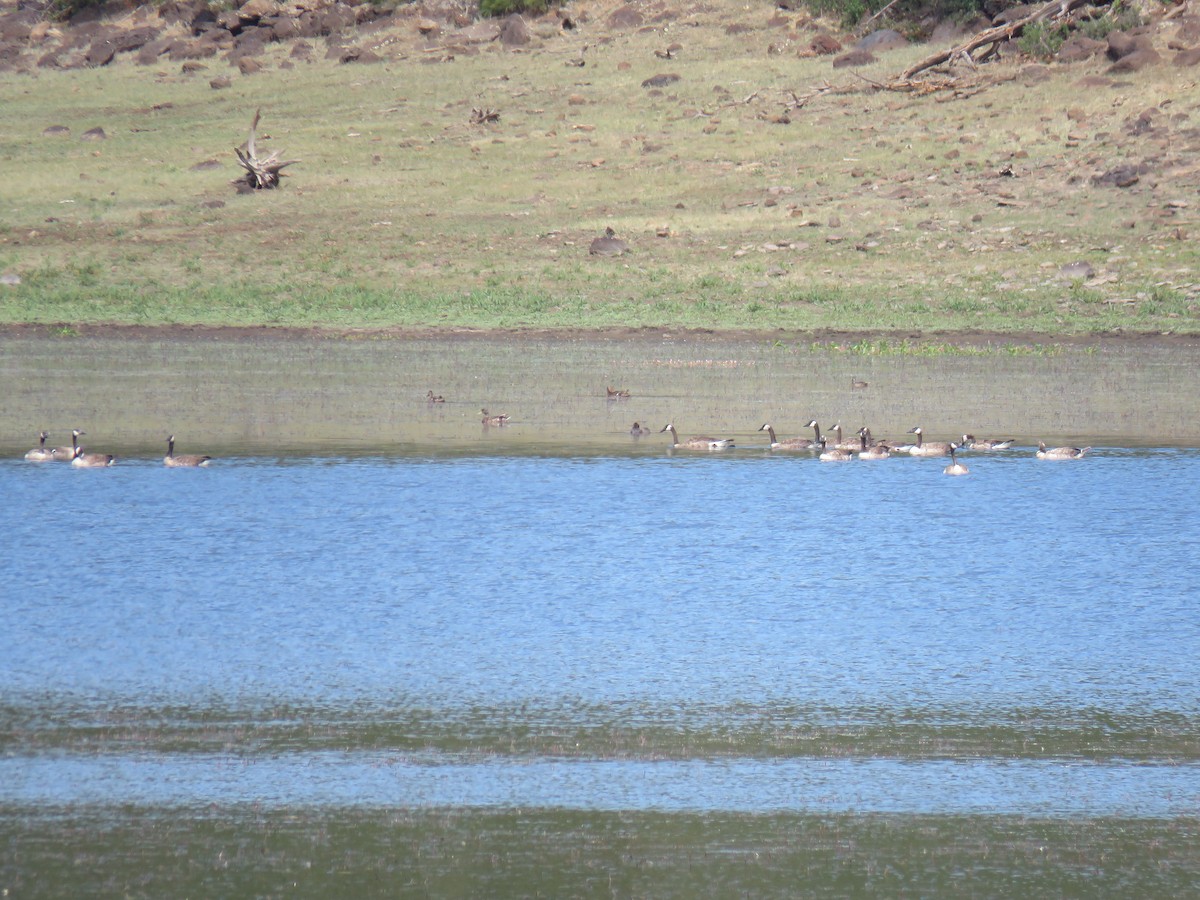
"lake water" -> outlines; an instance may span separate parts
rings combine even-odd
[[[447,345],[437,381],[409,373],[400,387],[308,411],[298,394],[265,429],[249,410],[292,389],[248,381],[213,392],[143,375],[142,394],[48,390],[44,417],[20,412],[25,432],[72,422],[128,450],[111,470],[0,461],[3,622],[0,807],[201,809],[212,803],[288,808],[540,809],[717,814],[869,814],[1184,819],[1200,816],[1200,622],[1195,561],[1200,553],[1200,453],[1181,438],[1146,442],[1144,425],[1188,435],[1197,395],[1152,390],[1153,374],[1080,352],[1080,372],[1143,388],[1081,406],[1043,390],[1031,416],[1065,424],[1037,435],[1015,426],[1015,403],[979,405],[973,419],[912,395],[900,422],[919,406],[939,438],[966,429],[1023,440],[1012,452],[962,454],[969,476],[945,477],[943,458],[825,464],[806,454],[770,454],[754,429],[769,415],[788,435],[803,432],[798,400],[773,385],[832,358],[841,367],[806,414],[836,419],[835,403],[873,405],[889,383],[984,384],[1000,360],[1015,398],[1038,392],[1019,373],[1040,362],[1003,357],[855,361],[807,349],[778,365],[729,366],[704,417],[708,366],[681,365],[687,389],[664,399],[669,376],[640,398],[638,366],[604,373],[585,397],[578,368],[535,384],[514,381],[508,404],[482,388],[437,410],[417,401],[425,386],[465,392],[464,350]],[[692,422],[727,422],[756,390],[764,395],[735,431],[739,448],[722,454],[668,453],[663,435],[632,440],[624,431],[635,416],[660,426],[678,405]],[[178,451],[223,453],[204,470],[165,469],[157,442],[178,421],[164,413],[156,440],[146,419],[192,395],[213,442],[194,424]],[[1074,434],[1096,446],[1081,462],[1037,461],[1029,442]],[[479,406],[548,411],[501,430],[480,427]],[[350,432],[367,418],[382,422],[386,446],[372,451]],[[732,359],[776,352],[691,347],[679,359]],[[7,375],[43,356],[49,343],[6,357]],[[632,401],[605,402],[604,381],[634,389]],[[1176,375],[1186,367],[1177,355],[1150,362]],[[840,386],[855,373],[873,382],[864,392]],[[404,413],[377,417],[384,396]],[[97,358],[131,352],[117,341]],[[488,366],[513,365],[507,347]],[[590,367],[600,349],[577,348]],[[947,394],[953,411],[973,404]]]

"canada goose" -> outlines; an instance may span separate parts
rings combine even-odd
[[[853,453],[848,450],[835,447],[829,447],[820,453],[818,459],[822,461],[826,461],[841,462],[853,460]]]
[[[1011,448],[1015,443],[1015,439],[993,440],[982,440],[976,439],[974,435],[964,434],[960,447],[964,447],[971,450],[978,451],[1003,450]]]
[[[672,439],[671,449],[708,450],[712,451],[734,448],[734,441],[730,439],[717,439],[706,436],[694,436],[683,442],[679,441],[675,426],[669,423],[660,430],[660,434],[669,431]]]
[[[1043,441],[1039,441],[1038,448],[1035,455],[1038,459],[1051,460],[1060,460],[1081,459],[1092,447],[1077,448],[1073,447],[1059,447],[1048,449]]]
[[[54,461],[54,448],[48,449],[44,446],[49,434],[42,430],[39,434],[40,443],[38,448],[30,449],[24,456],[24,460],[37,462]]]
[[[609,400],[626,400],[631,398],[631,394],[630,391],[622,389],[615,389],[610,386],[606,386],[606,395]]]
[[[839,449],[853,451],[858,451],[860,444],[859,440],[852,439],[848,440],[843,438],[843,431],[840,422],[839,422],[829,430],[836,432],[837,438],[831,445],[834,449]]]
[[[163,461],[165,466],[170,467],[194,467],[207,466],[212,457],[205,455],[182,455],[176,456],[174,453],[174,434],[167,439],[168,445],[168,451]]]
[[[864,426],[858,432],[860,439],[860,447],[858,455],[860,460],[880,460],[890,458],[890,450],[885,444],[872,444],[870,434],[870,430]]]
[[[106,467],[114,465],[116,459],[112,454],[85,453],[84,448],[78,445],[78,437],[86,434],[86,431],[74,430],[72,435],[73,439],[73,456],[71,462],[72,466],[79,467]]]
[[[919,425],[908,432],[917,436],[917,442],[908,452],[913,456],[936,457],[950,455],[952,444],[948,442],[923,442],[923,431]]]
[[[640,422],[635,421],[630,429],[630,435],[634,437],[641,437],[651,434],[651,429],[640,424]]]
[[[481,408],[482,417],[482,424],[485,426],[505,426],[511,417],[505,414],[497,415],[490,415],[488,408]]]
[[[950,454],[951,464],[943,469],[944,474],[956,476],[959,475],[965,475],[969,473],[969,468],[963,464],[956,461],[955,452],[960,446],[956,444],[951,444]]]
[[[799,437],[778,441],[773,427],[769,424],[764,424],[758,431],[768,431],[770,449],[787,451],[796,450],[812,450],[820,446],[815,440]]]
[[[74,460],[76,454],[78,437],[86,433],[75,428],[72,433],[72,446],[54,448],[52,455],[53,460],[71,462]]]
[[[433,391],[429,390],[427,393],[427,402],[432,404],[435,403],[444,403],[445,401],[444,397],[440,395],[434,395]]]

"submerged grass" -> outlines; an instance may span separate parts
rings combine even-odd
[[[445,896],[656,897],[935,896],[1174,897],[1191,895],[1200,876],[1200,821],[1107,818],[1066,820],[1005,816],[682,813],[589,811],[540,809],[484,810],[291,809],[284,811],[246,807],[201,809],[29,809],[0,807],[0,882],[15,896]]]
[[[1095,187],[1081,177],[1136,152],[1122,141],[1124,111],[1101,95],[1082,97],[1071,86],[1083,73],[1072,68],[1027,85],[1014,64],[988,90],[952,101],[877,91],[855,78],[812,100],[784,127],[765,117],[779,104],[830,77],[825,62],[764,56],[756,43],[733,52],[723,25],[700,18],[688,36],[692,51],[671,62],[682,77],[670,94],[645,90],[658,34],[619,34],[589,59],[586,79],[563,80],[564,37],[545,40],[519,55],[492,48],[433,66],[399,60],[369,68],[319,63],[278,69],[287,49],[275,49],[269,69],[215,94],[204,80],[122,64],[95,71],[45,71],[0,82],[7,129],[0,136],[0,162],[24,176],[7,185],[0,207],[0,271],[20,276],[22,284],[0,287],[0,322],[249,325],[541,327],[646,327],[1038,332],[1199,331],[1196,244],[1185,238],[1189,206],[1173,201],[1197,188],[1195,171],[1174,165],[1129,190]],[[236,173],[232,151],[264,95],[262,143],[302,159],[282,190],[239,197],[227,183]],[[1123,104],[1194,106],[1178,73],[1165,66],[1124,87]],[[610,225],[632,245],[618,258],[589,257],[588,242]],[[1085,115],[1091,145],[1067,140],[1067,98]],[[865,75],[883,77],[923,50],[893,54]],[[471,106],[500,109],[500,124],[471,126]],[[1095,270],[1087,280],[1060,275],[1059,266],[1081,261]],[[100,145],[73,137],[99,123],[111,136]],[[1180,126],[1172,148],[1184,155],[1194,137]],[[72,138],[42,137],[50,124],[68,125]]]

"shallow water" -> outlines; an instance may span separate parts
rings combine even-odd
[[[1062,348],[1045,356],[865,357],[805,346],[649,339],[630,342],[257,342],[3,341],[7,459],[0,463],[3,648],[0,658],[0,825],[17,855],[0,854],[0,880],[58,877],[54,846],[87,828],[104,872],[153,871],[166,891],[179,864],[175,844],[141,855],[145,843],[216,806],[315,816],[301,848],[348,812],[353,833],[375,834],[353,811],[408,809],[447,815],[413,827],[479,846],[468,883],[485,892],[496,856],[529,855],[530,831],[488,816],[539,808],[551,816],[516,893],[535,891],[551,875],[576,892],[572,815],[588,815],[623,834],[629,816],[668,815],[645,831],[686,833],[661,859],[683,885],[713,816],[751,816],[713,844],[714,857],[768,844],[752,817],[791,815],[785,834],[845,814],[865,873],[881,855],[903,859],[936,832],[949,840],[968,819],[989,836],[959,848],[971,871],[992,872],[987,850],[1012,841],[1005,864],[1032,877],[1049,865],[1046,890],[1090,884],[1034,851],[1048,821],[1078,822],[1061,837],[1064,856],[1116,858],[1115,841],[1131,869],[1100,884],[1179,887],[1200,870],[1188,833],[1200,810],[1200,631],[1193,563],[1199,548],[1196,364],[1188,350],[1157,346],[1135,355]],[[762,420],[791,435],[811,416],[896,435],[920,422],[932,439],[972,432],[1022,440],[1012,452],[963,454],[967,478],[944,477],[945,460],[904,458],[839,465],[763,449]],[[76,428],[121,460],[101,471],[23,462],[31,433]],[[628,437],[633,419],[737,437],[738,449],[723,453],[668,453],[662,436]],[[1048,463],[1032,457],[1036,439],[1096,445],[1084,461]],[[164,469],[160,457],[173,430],[181,451],[219,455],[205,470]],[[1170,870],[1142,864],[1133,835],[1144,832],[1176,862]],[[104,839],[89,810],[101,810],[137,836]],[[628,877],[601,839],[589,864]],[[515,415],[511,427],[483,429],[478,407]],[[451,894],[462,862],[449,855],[436,875]],[[825,888],[842,894],[836,867],[813,857]],[[874,816],[918,817],[881,839]],[[784,868],[766,891],[786,896],[797,873]],[[974,885],[993,894],[1009,877],[1003,866]],[[630,401],[606,402],[606,383],[634,391]],[[144,834],[134,809],[162,818]],[[421,400],[430,388],[449,397],[434,407]],[[214,887],[202,865],[194,890]]]

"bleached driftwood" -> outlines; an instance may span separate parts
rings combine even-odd
[[[257,110],[251,125],[247,142],[240,148],[234,147],[240,165],[247,171],[244,175],[233,181],[234,185],[245,185],[256,190],[276,188],[279,184],[282,176],[281,170],[285,167],[301,160],[280,160],[281,150],[272,151],[264,157],[259,158],[256,146],[256,131],[262,111]]]

